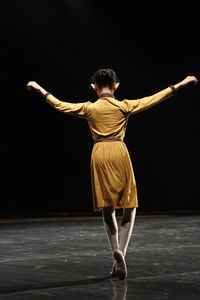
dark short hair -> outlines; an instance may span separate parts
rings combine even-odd
[[[93,74],[91,79],[92,83],[97,85],[100,88],[107,87],[112,88],[114,83],[119,82],[119,80],[114,70],[106,68],[104,69],[99,69]]]

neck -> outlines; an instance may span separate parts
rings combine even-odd
[[[110,88],[105,87],[105,88],[100,89],[102,90],[97,90],[97,92],[98,96],[105,93],[106,94],[112,94],[113,95],[114,94],[114,90],[108,89]]]

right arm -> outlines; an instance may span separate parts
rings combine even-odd
[[[89,106],[90,102],[78,103],[73,103],[61,101],[48,92],[42,87],[34,81],[30,81],[27,85],[27,89],[29,90],[33,89],[44,97],[47,102],[53,107],[58,110],[64,113],[66,113],[78,116],[83,117],[87,115],[87,107]]]

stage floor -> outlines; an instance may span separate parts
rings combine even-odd
[[[98,299],[133,300],[169,299],[194,300],[200,299],[200,215],[158,215],[156,216],[136,216],[135,226],[129,246],[126,259],[128,270],[128,278],[124,281],[108,278],[113,261],[101,218],[78,218],[62,220],[38,220],[30,222],[0,223],[0,299],[19,300],[24,299],[33,300],[37,299],[94,300]]]

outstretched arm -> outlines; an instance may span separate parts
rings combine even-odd
[[[124,100],[124,102],[127,106],[127,111],[129,114],[133,114],[142,111],[151,107],[157,104],[170,97],[175,92],[191,83],[196,84],[198,81],[196,77],[194,76],[187,76],[185,79],[174,85],[169,85],[171,86],[151,96],[148,96],[140,99],[132,100]]]
[[[34,81],[30,81],[27,85],[27,89],[29,90],[33,89],[44,97],[47,102],[53,107],[58,110],[64,113],[66,113],[81,117],[87,117],[87,116],[89,109],[90,102],[77,103],[73,103],[61,101],[48,92],[38,84]]]

